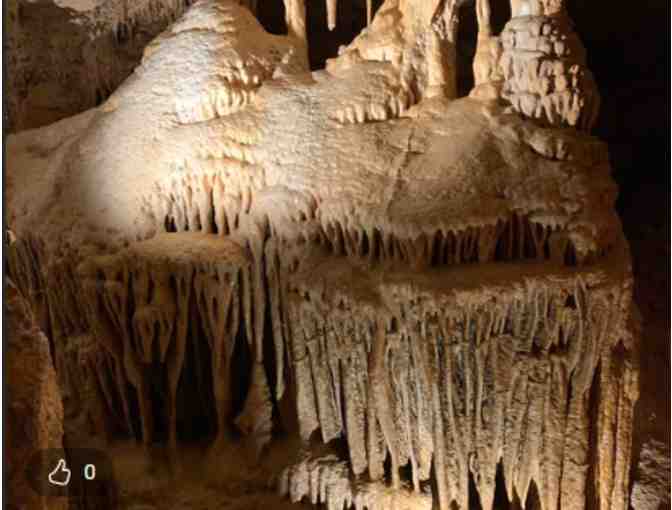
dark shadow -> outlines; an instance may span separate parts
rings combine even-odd
[[[339,0],[338,4],[336,28],[330,32],[327,23],[326,1],[313,1],[307,2],[307,30],[309,51],[310,70],[324,69],[327,59],[336,57],[340,46],[349,44],[366,26],[367,18],[365,3],[352,0]],[[374,0],[373,5],[374,14],[381,4],[382,0]]]
[[[475,56],[478,30],[478,26],[475,8],[475,2],[472,0],[461,5],[459,9],[459,21],[457,39],[457,89],[458,97],[463,97],[468,95],[474,85],[473,61]]]
[[[284,2],[281,0],[276,1],[262,0],[257,4],[257,18],[266,31],[272,34],[280,35],[287,34],[287,28],[285,14]]]

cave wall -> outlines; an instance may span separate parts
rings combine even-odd
[[[647,0],[634,5],[623,2],[568,0],[568,9],[575,22],[576,29],[588,50],[588,61],[600,89],[602,101],[600,114],[595,125],[595,134],[609,144],[610,160],[614,178],[619,185],[619,196],[616,204],[633,254],[633,270],[635,277],[635,299],[641,311],[644,343],[641,352],[641,364],[640,397],[636,410],[633,444],[634,483],[632,504],[635,509],[670,508],[670,317],[670,205],[669,179],[670,155],[669,148],[670,124],[670,2],[656,0]]]
[[[11,494],[11,501],[22,505],[17,507],[7,506],[9,510],[19,509],[40,510],[64,510],[69,507],[67,499],[62,497],[51,497],[36,492],[29,482],[26,475],[31,464],[39,453],[49,449],[57,451],[63,449],[63,408],[55,370],[51,359],[48,339],[38,327],[28,302],[11,282],[6,282],[6,299],[3,310],[7,325],[8,340],[4,347],[5,355],[12,362],[7,364],[6,408],[4,419],[7,440],[5,452],[7,492]]]
[[[6,121],[5,129],[12,132],[43,126],[101,104],[131,73],[140,60],[145,46],[183,12],[191,0],[146,0],[130,3],[125,0],[101,1],[43,1],[9,0],[7,4],[5,52],[7,56]]]

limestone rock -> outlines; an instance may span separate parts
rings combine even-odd
[[[287,1],[288,36],[267,34],[253,15],[255,2],[200,0],[146,48],[140,67],[103,105],[40,130],[16,134],[8,139],[8,225],[13,239],[7,264],[14,279],[36,309],[47,309],[58,372],[65,374],[75,351],[99,379],[105,422],[127,423],[126,436],[141,440],[147,457],[163,444],[176,465],[187,438],[208,442],[215,457],[242,432],[252,439],[259,462],[273,450],[280,402],[294,402],[300,451],[331,450],[277,467],[281,493],[334,508],[407,506],[467,509],[476,504],[492,509],[496,492],[527,507],[582,509],[593,500],[603,509],[628,508],[633,406],[638,396],[640,334],[633,306],[629,250],[613,208],[616,195],[605,145],[588,134],[596,109],[585,62],[558,2],[517,1],[501,40],[491,34],[487,2],[479,0],[480,54],[475,64],[480,92],[457,98],[455,48],[461,1],[387,0],[365,30],[321,71],[307,71],[304,3]],[[587,80],[569,84],[570,103],[551,102],[547,122],[535,113],[550,91],[539,86],[545,77],[561,82],[570,62]],[[339,23],[336,0],[326,2],[329,28]]]
[[[7,464],[8,502],[19,508],[31,510],[65,510],[68,506],[67,499],[37,494],[29,484],[26,470],[32,457],[42,450],[63,448],[63,407],[49,348],[49,341],[37,326],[27,303],[12,283],[8,281],[6,285],[7,297],[5,308],[5,317],[8,322],[5,355],[9,361],[7,365],[7,404],[5,421],[8,439],[5,459]]]
[[[670,504],[670,454],[669,447],[652,439],[644,444],[641,451],[639,462],[636,468],[631,500],[631,504],[634,510],[642,510],[657,509]]]
[[[180,15],[189,4],[190,0],[145,0],[137,2],[128,2],[124,0],[52,0],[41,2],[26,0],[9,0],[8,5],[7,31],[8,107],[8,126],[13,131],[39,127],[99,105],[129,76],[140,61],[144,47]]]
[[[500,37],[503,50],[499,65],[504,78],[502,96],[510,102],[515,110],[546,125],[559,126],[570,126],[589,131],[595,123],[599,107],[599,95],[591,73],[586,66],[585,50],[572,28],[570,19],[563,12],[559,15],[549,16],[527,16],[515,17],[507,23]]]

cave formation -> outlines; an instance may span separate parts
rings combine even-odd
[[[638,395],[640,323],[633,297],[630,252],[614,207],[616,195],[606,144],[590,134],[599,112],[600,95],[563,0],[513,0],[504,8],[493,0],[263,1],[200,0],[170,6],[168,27],[144,48],[140,63],[118,87],[99,74],[80,113],[38,129],[11,134],[7,142],[8,273],[48,338],[64,409],[64,447],[96,446],[138,464],[136,475],[170,487],[201,466],[213,478],[229,476],[210,467],[232,462],[247,466],[274,509],[300,502],[336,509],[629,508],[633,414]],[[78,508],[112,508],[110,501],[83,498]],[[135,24],[119,21],[113,31],[120,42]],[[120,508],[131,508],[140,489],[126,490]],[[122,486],[132,477],[117,466],[115,482]],[[317,44],[331,31],[330,45]]]

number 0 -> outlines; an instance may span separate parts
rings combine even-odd
[[[84,468],[84,477],[85,479],[90,481],[95,479],[96,474],[96,470],[95,465],[91,464],[87,464]]]

